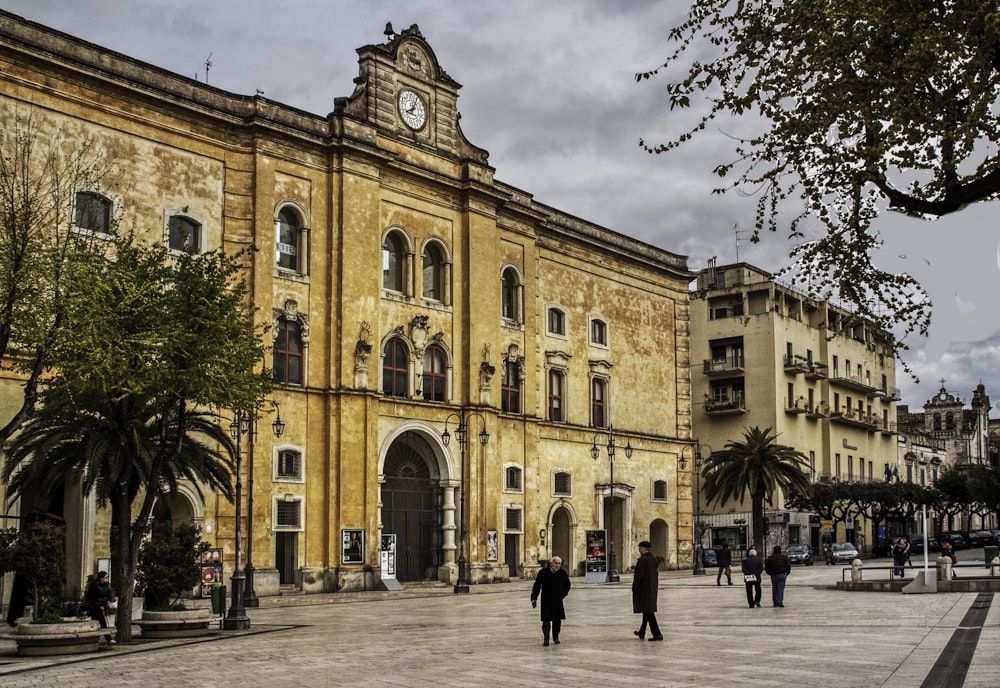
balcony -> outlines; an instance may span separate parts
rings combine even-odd
[[[814,405],[806,405],[806,417],[813,420],[825,418],[829,416],[826,402],[821,402]]]
[[[720,360],[716,360],[708,359],[703,361],[703,372],[710,377],[725,377],[744,373],[744,360],[743,356],[733,356],[728,359]]]
[[[803,357],[797,355],[791,356],[785,353],[784,360],[784,369],[786,373],[794,374],[807,373],[809,369],[808,361]]]
[[[850,390],[864,393],[867,398],[873,398],[879,395],[881,391],[878,387],[873,386],[870,381],[866,381],[859,376],[849,374],[841,375],[836,371],[829,379],[831,383]]]
[[[813,380],[826,379],[828,376],[828,366],[822,363],[814,362],[808,366],[805,375],[808,380]]]
[[[712,416],[737,414],[746,413],[745,398],[741,396],[734,399],[707,399],[705,403],[705,410],[707,414]]]
[[[896,387],[889,388],[883,387],[880,391],[887,401],[899,401],[901,398],[900,389]]]
[[[897,425],[895,422],[891,422],[882,426],[880,429],[883,434],[890,435],[894,435],[898,434],[897,429]]]
[[[808,412],[808,406],[805,397],[799,397],[794,400],[786,400],[785,412],[789,414],[802,414]]]
[[[875,432],[881,424],[881,420],[874,414],[865,414],[849,409],[848,410],[836,411],[830,413],[830,421],[836,423],[865,429],[871,432]]]

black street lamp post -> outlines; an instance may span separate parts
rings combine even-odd
[[[252,421],[252,425],[248,438],[248,484],[247,507],[248,514],[247,535],[247,563],[245,569],[245,588],[243,596],[244,606],[248,608],[259,608],[259,600],[256,594],[254,585],[253,546],[254,460],[254,451],[258,417],[255,415]],[[271,424],[272,432],[277,439],[282,436],[286,424],[280,418],[280,408],[275,401],[276,412],[276,418]]]
[[[613,530],[614,522],[615,483],[614,476],[614,465],[616,445],[613,427],[609,427],[607,434],[608,439],[606,446],[610,468],[610,505],[608,515],[608,562],[607,583],[617,583],[621,581],[616,567]],[[600,450],[596,442],[597,437],[603,433],[599,432],[594,435],[590,452],[593,459],[597,460],[600,455]],[[633,452],[630,440],[626,437],[627,443],[624,449],[626,458],[630,458]]]
[[[708,447],[710,458],[713,450],[709,445],[703,444],[696,439],[693,444],[686,446],[691,448],[693,454],[692,479],[694,510],[694,520],[692,532],[695,548],[693,575],[705,575],[703,556],[703,547],[704,525],[700,519],[700,482],[701,478],[700,471],[702,463],[702,447]],[[685,470],[688,459],[684,457],[682,448],[679,463],[680,470]]]
[[[249,431],[251,424],[251,418],[249,414],[243,411],[238,411],[230,427],[231,434],[236,441],[235,530],[235,564],[232,579],[232,602],[222,626],[226,630],[248,630],[250,626],[250,621],[245,612],[243,590],[245,576],[241,566],[241,534],[242,472],[242,436]]]
[[[463,409],[458,413],[454,413],[448,416],[441,438],[445,447],[449,446],[451,435],[448,429],[448,424],[452,418],[458,418],[458,425],[455,431],[455,436],[459,444],[461,468],[459,516],[460,522],[458,570],[458,580],[452,592],[457,593],[470,593],[466,558],[465,557],[465,542],[467,535],[465,508],[465,461],[466,445],[468,438],[468,420],[474,416],[479,418],[482,424],[482,429],[478,436],[480,445],[485,447],[489,441],[490,436],[486,428],[486,420],[480,413]]]

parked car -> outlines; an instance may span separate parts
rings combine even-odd
[[[811,548],[805,544],[791,544],[785,549],[785,553],[791,564],[800,564],[808,566],[813,566],[813,560]]]
[[[707,568],[717,568],[718,566],[717,553],[715,549],[709,548],[703,550],[702,557],[703,566]]]
[[[923,534],[919,533],[914,533],[909,536],[910,550],[911,554],[922,554],[924,550],[923,539]],[[932,552],[936,552],[940,551],[940,545],[937,539],[933,536],[927,536],[928,550]]]
[[[955,551],[968,548],[969,545],[963,536],[959,531],[944,532],[939,538],[939,541],[945,540],[951,543],[952,547]]]
[[[853,543],[836,543],[831,546],[829,551],[830,559],[829,563],[833,564],[842,563],[849,563],[861,556]]]
[[[979,532],[980,531],[970,531],[966,530],[964,531],[959,531],[966,542],[969,548],[978,548],[983,546]]]
[[[979,531],[975,531],[976,538],[979,544],[977,546],[983,547],[990,546],[996,546],[998,543],[998,537],[988,530],[981,530]]]

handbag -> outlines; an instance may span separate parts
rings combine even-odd
[[[744,582],[750,583],[755,582],[757,582],[757,575],[755,574],[744,574]]]

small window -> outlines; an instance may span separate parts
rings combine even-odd
[[[564,392],[565,372],[560,369],[552,369],[549,371],[548,408],[548,419],[553,422],[564,422],[565,420],[563,405],[564,399]]]
[[[593,319],[591,322],[591,343],[600,346],[608,346],[608,341],[607,325],[603,320],[597,319]]]
[[[607,384],[605,380],[597,378],[592,381],[591,410],[591,417],[592,427],[601,428],[607,427],[606,422],[606,396]]]
[[[75,197],[75,212],[74,221],[77,228],[94,231],[100,233],[108,233],[110,229],[112,204],[110,200],[105,197],[93,192],[78,192]]]
[[[294,384],[303,384],[303,347],[300,323],[282,318],[277,321],[277,331],[273,347],[273,381],[277,383]]]
[[[565,325],[565,316],[564,312],[557,308],[548,308],[548,314],[547,325],[548,333],[554,335],[565,336],[566,332]]]
[[[405,248],[402,238],[398,232],[393,231],[387,235],[383,246],[383,288],[387,290],[402,293],[404,289],[403,279],[405,259]]]
[[[277,529],[300,529],[302,524],[301,513],[301,501],[297,500],[285,500],[283,499],[276,502],[275,525]]]
[[[421,378],[423,397],[425,401],[441,402],[445,401],[446,374],[444,353],[440,347],[433,345],[426,348],[424,353],[423,370]]]
[[[277,455],[276,476],[278,479],[291,480],[301,480],[303,477],[303,471],[302,454],[294,450],[280,450]]]
[[[169,220],[169,230],[168,245],[171,250],[178,251],[191,251],[197,253],[201,252],[201,225],[189,218],[175,214]]]
[[[522,469],[516,466],[508,466],[505,470],[505,489],[512,491],[516,491],[520,492],[522,489]]]
[[[508,360],[504,367],[504,374],[501,387],[501,410],[508,413],[520,413],[520,364],[516,361]]]
[[[522,529],[522,513],[520,509],[514,508],[509,508],[505,510],[505,530],[508,532],[520,532]]]
[[[301,262],[300,249],[302,222],[297,213],[291,207],[285,207],[279,213],[276,225],[276,263],[278,267],[288,270],[301,272]]]
[[[383,362],[383,393],[388,396],[399,397],[404,397],[408,395],[408,364],[409,354],[406,345],[399,338],[392,338],[386,343]]]
[[[553,492],[555,495],[568,496],[572,494],[571,485],[571,475],[567,472],[558,472],[554,475],[553,488]]]
[[[520,323],[520,281],[518,273],[513,267],[509,267],[503,271],[501,289],[501,315],[504,320],[516,323]]]
[[[657,501],[667,501],[667,482],[663,480],[655,480],[653,486],[653,499]]]

